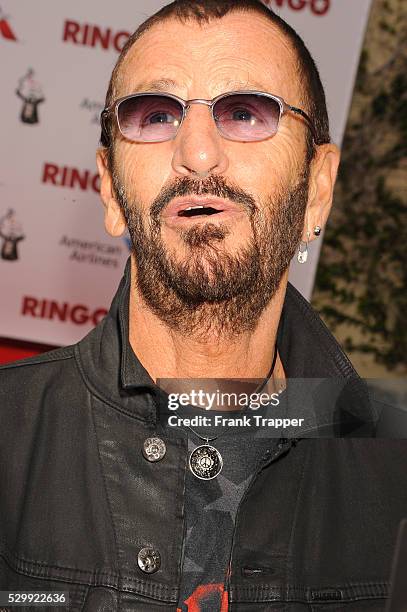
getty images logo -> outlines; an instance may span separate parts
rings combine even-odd
[[[0,6],[0,36],[5,39],[11,41],[17,41],[17,39],[9,23],[9,17],[5,15]]]

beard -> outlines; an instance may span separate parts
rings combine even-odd
[[[117,173],[113,172],[113,185],[116,198],[122,208],[127,224],[137,271],[136,284],[138,291],[148,308],[165,324],[178,333],[200,341],[215,337],[231,340],[246,332],[254,331],[262,313],[277,291],[283,274],[287,270],[301,237],[308,194],[309,170],[306,164],[294,186],[280,190],[278,194],[266,199],[263,205],[259,206],[253,196],[217,175],[202,179],[178,178],[164,188],[153,202],[146,220],[136,197],[130,201]],[[181,262],[169,252],[162,238],[160,213],[173,198],[186,196],[208,194],[228,199],[242,207],[248,216],[251,227],[251,236],[246,245],[231,253],[225,250],[223,241],[231,233],[227,225],[222,223],[202,222],[180,231],[179,235],[187,254]]]

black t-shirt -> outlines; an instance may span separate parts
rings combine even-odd
[[[177,610],[184,612],[193,609],[203,612],[227,612],[227,594],[224,589],[227,574],[236,514],[239,505],[257,470],[258,465],[266,450],[272,448],[278,441],[267,436],[265,430],[257,427],[233,426],[215,426],[193,427],[194,432],[199,433],[202,437],[217,438],[209,443],[221,453],[223,460],[222,470],[216,477],[210,480],[198,479],[189,468],[186,475],[185,494],[185,517],[186,523],[180,596]],[[224,412],[212,411],[208,412],[196,407],[189,406],[178,410],[178,416],[210,415],[212,424],[216,415],[231,417],[242,416],[242,412]],[[205,440],[201,439],[187,427],[183,427],[188,434],[188,451],[189,455],[197,446],[205,444]]]

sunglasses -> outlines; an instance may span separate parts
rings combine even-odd
[[[127,140],[135,142],[164,142],[175,138],[191,104],[203,104],[209,107],[214,121],[220,134],[225,138],[233,141],[250,142],[259,141],[272,137],[277,133],[281,117],[288,112],[292,112],[303,119],[311,131],[315,144],[319,144],[315,128],[309,116],[301,109],[288,104],[279,96],[257,91],[234,91],[219,95],[212,100],[198,99],[184,100],[172,94],[147,92],[128,95],[117,100],[109,107],[105,108],[101,114],[101,122],[102,132],[101,141],[104,146],[109,146],[110,139],[107,121],[111,114],[115,116],[119,131]]]

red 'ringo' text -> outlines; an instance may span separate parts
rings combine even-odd
[[[113,49],[120,53],[130,34],[128,31],[121,31],[115,32],[110,28],[103,28],[96,25],[69,20],[65,20],[63,32],[63,41],[71,44],[93,47],[98,47],[105,50]]]
[[[29,316],[42,319],[57,320],[64,322],[70,322],[78,325],[82,325],[88,323],[92,323],[95,327],[107,313],[106,308],[99,308],[92,310],[85,305],[81,304],[72,305],[66,302],[61,303],[54,300],[42,299],[30,296],[24,296],[23,299],[21,313],[24,316]]]
[[[99,194],[100,184],[100,179],[98,174],[86,169],[80,169],[73,167],[63,166],[59,166],[56,164],[45,162],[43,168],[41,182],[60,187],[73,188],[78,188],[84,191],[92,190]]]
[[[289,8],[295,11],[300,11],[307,8],[311,11],[311,13],[317,16],[322,16],[328,13],[330,8],[331,0],[262,0],[264,4],[265,4],[271,8]]]

